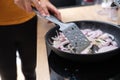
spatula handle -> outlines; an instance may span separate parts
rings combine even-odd
[[[56,18],[56,17],[52,15],[46,16],[44,16],[38,12],[38,10],[34,7],[32,7],[33,11],[40,17],[44,18],[60,26],[64,25],[63,24],[63,22],[62,22]]]

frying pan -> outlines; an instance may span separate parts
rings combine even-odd
[[[50,41],[52,41],[51,37],[53,37],[57,35],[56,32],[57,31],[59,31],[59,26],[57,25],[48,31],[45,36],[46,44],[46,46],[52,50],[53,52],[59,56],[69,60],[75,61],[88,62],[93,62],[106,60],[111,58],[115,55],[119,54],[120,52],[120,27],[114,24],[109,23],[100,21],[87,20],[84,20],[80,21],[74,21],[72,22],[76,23],[80,30],[81,29],[86,29],[88,28],[93,30],[100,29],[104,32],[106,32],[112,34],[115,38],[116,43],[117,41],[118,47],[118,48],[110,51],[94,54],[77,54],[65,52],[62,51],[53,47]]]

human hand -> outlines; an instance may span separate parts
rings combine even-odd
[[[49,16],[50,15],[49,11],[60,20],[61,20],[61,15],[57,8],[51,3],[50,2],[49,0],[14,0],[15,4],[17,5],[21,8],[27,11],[28,12],[32,12],[32,7],[30,7],[34,5],[39,12],[44,16]]]

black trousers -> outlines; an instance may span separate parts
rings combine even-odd
[[[25,77],[25,80],[36,80],[36,74],[35,70],[36,66],[36,50],[37,44],[36,46],[37,40],[37,18],[35,15],[35,17],[28,21],[24,23],[17,25],[4,26],[0,26],[0,74],[2,78],[2,80],[17,80],[17,75],[16,58],[16,50],[18,50],[21,60],[22,64],[22,71]]]

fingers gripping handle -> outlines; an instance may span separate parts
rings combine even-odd
[[[63,26],[63,23],[54,16],[53,15],[45,16],[44,16],[39,12],[38,11],[35,7],[32,7],[33,11],[40,17],[44,18],[60,26]]]

